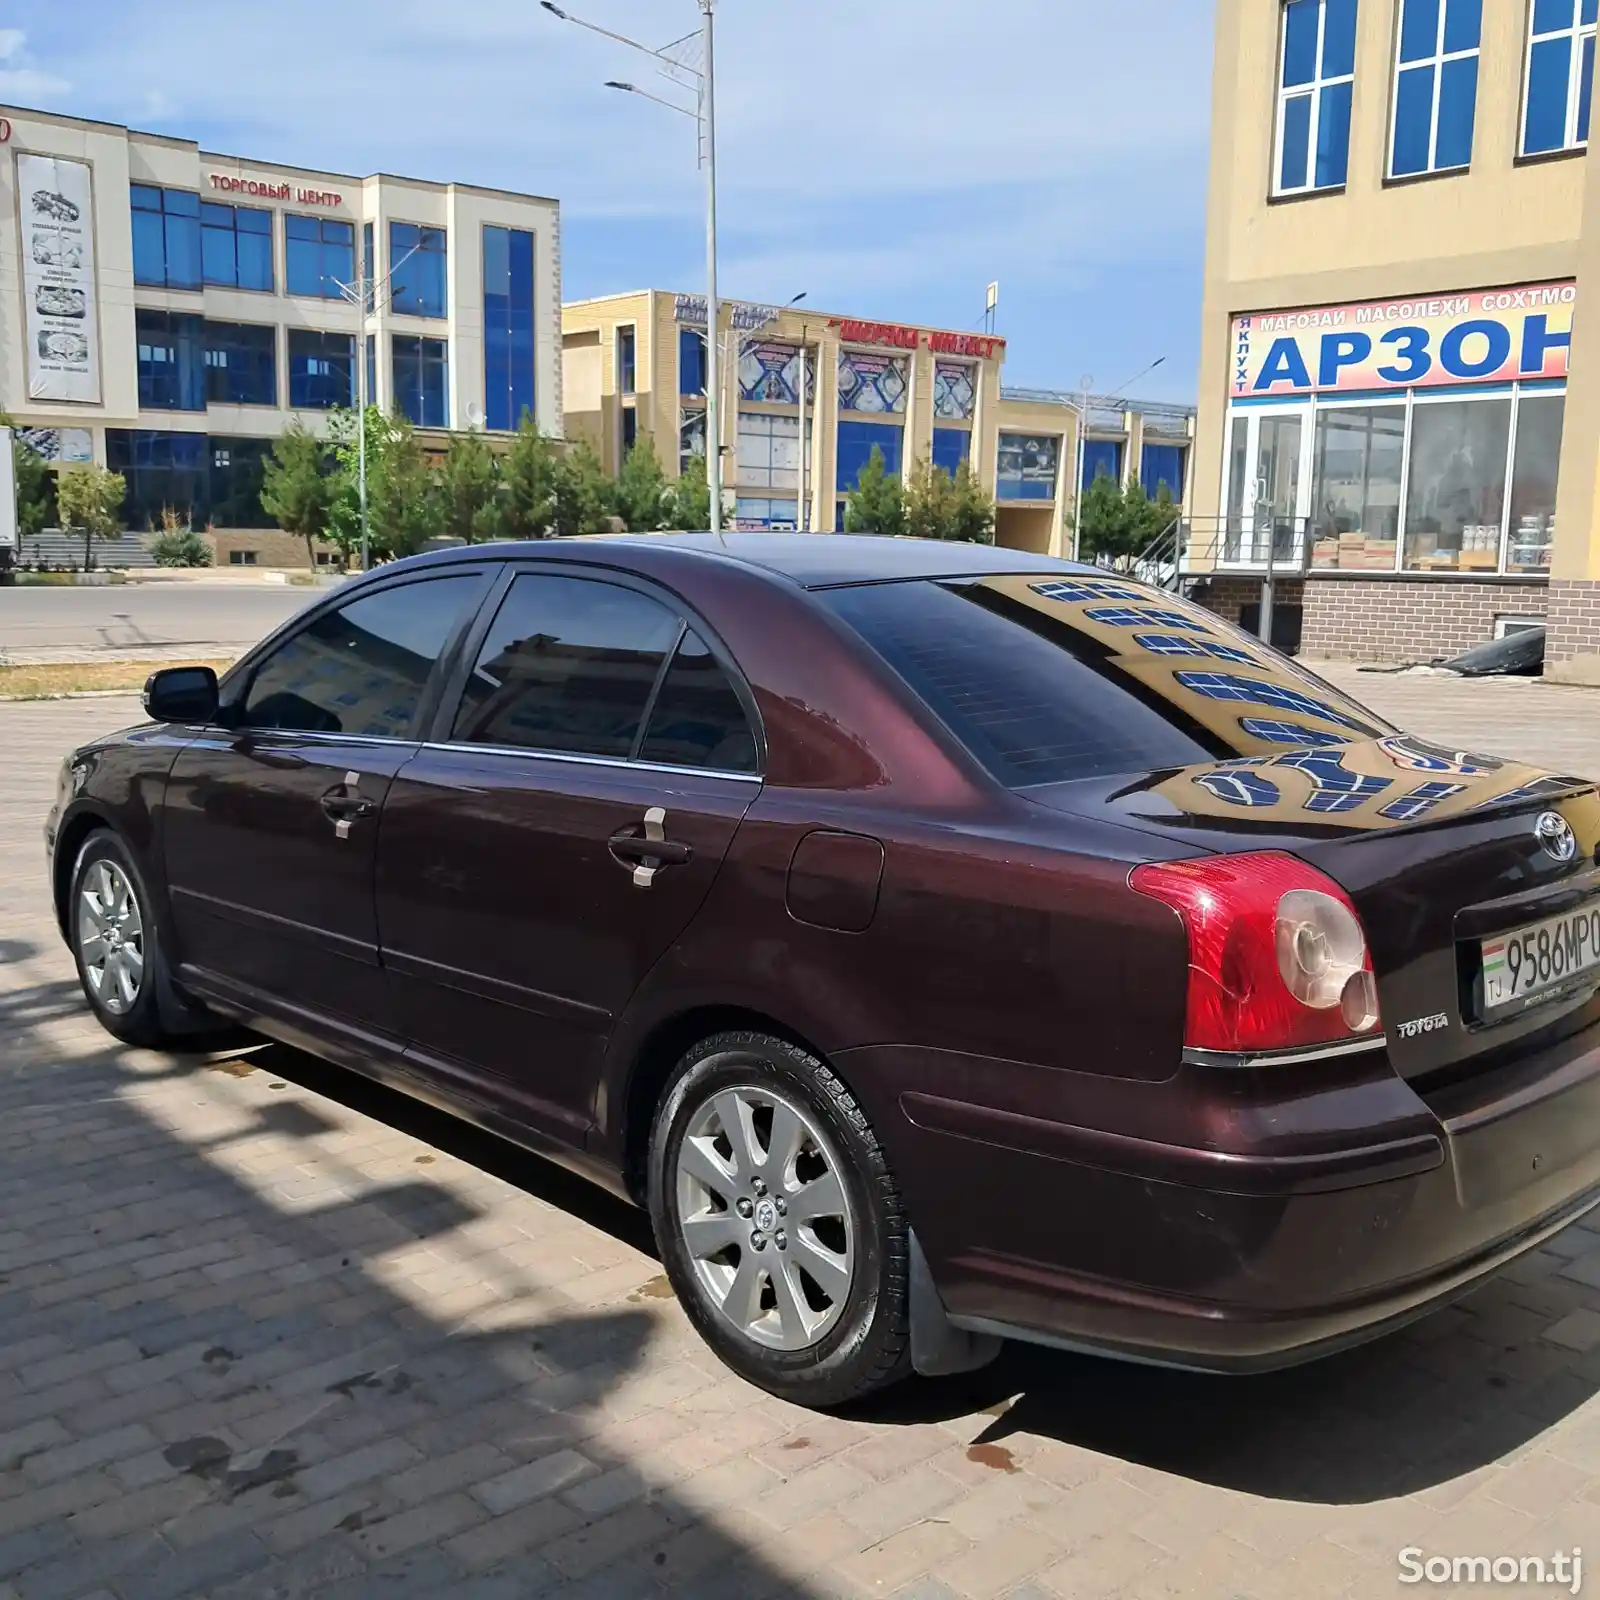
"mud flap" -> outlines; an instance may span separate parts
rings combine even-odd
[[[995,1335],[969,1333],[952,1325],[914,1230],[910,1234],[909,1286],[911,1355],[913,1368],[919,1375],[931,1377],[955,1375],[985,1367],[997,1357],[1004,1341]]]

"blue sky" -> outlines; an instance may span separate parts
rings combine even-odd
[[[971,328],[982,323],[984,285],[998,278],[1009,383],[1073,389],[1085,374],[1110,391],[1161,355],[1165,366],[1134,388],[1153,399],[1192,400],[1198,357],[1212,16],[1197,0],[718,0],[721,271],[725,295],[779,302],[802,290],[817,308],[877,319]],[[564,297],[650,286],[698,291],[703,285],[703,213],[691,122],[601,86],[612,77],[671,92],[644,58],[558,22],[531,0],[279,0],[249,7],[212,0],[0,0],[0,99],[192,138],[210,150],[358,174],[379,170],[557,195],[564,206]],[[694,0],[572,0],[568,10],[658,44],[698,26]]]

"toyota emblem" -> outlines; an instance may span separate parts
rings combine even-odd
[[[1557,863],[1566,864],[1574,860],[1578,851],[1577,839],[1571,827],[1563,817],[1554,811],[1547,811],[1538,818],[1535,827],[1535,835],[1543,851]]]

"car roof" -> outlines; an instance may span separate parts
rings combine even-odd
[[[614,558],[632,549],[657,554],[668,551],[758,568],[809,589],[886,581],[1029,573],[1104,573],[1103,569],[1021,551],[976,544],[865,535],[781,533],[701,533],[605,535],[542,541],[507,542],[471,548],[478,556],[534,555],[578,560]],[[460,547],[423,560],[462,556]]]

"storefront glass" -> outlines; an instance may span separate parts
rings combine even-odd
[[[1524,394],[1519,404],[1509,519],[1507,571],[1548,571],[1554,538],[1557,477],[1563,430],[1565,396],[1560,394]]]
[[[1420,403],[1413,408],[1411,470],[1406,500],[1405,571],[1498,571],[1506,489],[1507,459],[1512,410],[1510,398]]]
[[[1317,566],[1383,570],[1394,566],[1398,538],[1406,424],[1405,405],[1330,408],[1317,414],[1313,466],[1313,564]]]

